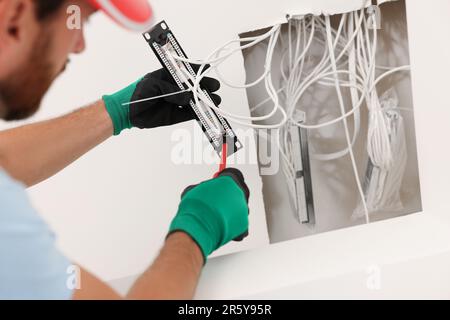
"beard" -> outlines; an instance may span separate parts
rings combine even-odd
[[[47,92],[56,76],[53,74],[53,66],[48,59],[52,44],[50,32],[43,31],[43,35],[37,38],[32,49],[28,62],[15,71],[14,74],[7,79],[0,82],[0,103],[3,110],[0,116],[7,121],[16,120],[21,120],[29,117],[36,113],[46,92]]]

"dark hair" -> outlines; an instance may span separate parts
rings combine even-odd
[[[46,19],[50,17],[59,10],[66,0],[34,0],[34,1],[36,8],[36,15],[37,19],[41,21]]]

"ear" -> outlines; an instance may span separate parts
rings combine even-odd
[[[30,18],[34,19],[34,5],[31,0],[0,0],[0,50],[3,46],[7,46],[13,42],[22,41],[24,36],[24,31],[30,24]]]

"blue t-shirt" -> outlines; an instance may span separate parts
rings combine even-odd
[[[25,186],[12,179],[0,168],[0,299],[70,299],[73,292],[70,288],[69,271],[71,263],[57,248],[55,242],[55,236],[40,216],[33,208],[26,193]]]

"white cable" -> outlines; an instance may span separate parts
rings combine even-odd
[[[348,55],[349,83],[347,84],[340,83],[341,86],[348,86],[350,90],[352,105],[355,105],[359,98],[358,91],[363,92],[364,89],[357,84],[356,66],[355,55],[355,48],[353,44],[349,49],[350,51]],[[344,149],[333,153],[323,154],[317,153],[313,153],[313,157],[321,161],[328,161],[335,160],[341,158],[345,156],[351,151],[348,147]],[[360,131],[360,113],[358,108],[354,114],[354,125],[353,136],[351,146],[352,148],[355,144]],[[353,32],[353,15],[350,15],[347,25],[350,34],[354,33]]]
[[[196,89],[198,87],[201,80],[209,71],[209,69],[202,73],[200,73],[203,68],[204,70],[205,63],[203,63],[195,80],[193,94],[194,92],[194,99],[197,103],[201,100],[218,113],[228,118],[230,122],[237,123],[248,127],[257,128],[272,129],[281,127],[287,120],[287,116],[286,114],[279,104],[279,100],[277,92],[274,88],[271,77],[270,72],[268,72],[265,78],[265,83],[266,89],[274,103],[274,107],[271,112],[265,115],[266,116],[254,117],[242,116],[233,114],[217,107],[209,101],[204,101],[204,95]],[[271,29],[276,31],[271,34],[265,67],[267,68],[271,68],[271,63],[273,56],[273,54],[280,30],[280,24]],[[240,121],[238,119],[253,121],[259,121],[268,119],[274,115],[278,111],[280,111],[282,115],[282,119],[279,123],[272,125],[261,125]]]
[[[347,143],[350,152],[349,152],[357,185],[361,198],[363,204],[366,217],[366,223],[370,223],[370,219],[366,201],[364,193],[360,179],[355,157],[353,152],[347,120],[345,117],[343,121]],[[330,19],[329,16],[325,16],[328,40],[328,45],[330,52],[330,57],[332,69],[337,73],[337,67],[333,44],[332,39]],[[346,114],[345,113],[345,108],[340,86],[339,81],[338,75],[335,73],[335,84],[342,115]]]
[[[260,102],[249,110],[252,112],[253,112],[265,105],[267,103],[271,101],[271,97],[269,97],[264,100]],[[286,88],[287,87],[283,87],[279,89],[275,92],[278,94],[285,90]]]
[[[364,96],[362,96],[356,105],[349,111],[343,115],[339,117],[329,121],[322,123],[314,125],[310,125],[295,123],[295,125],[305,129],[318,129],[330,126],[335,124],[353,115],[361,106],[364,101]],[[371,88],[372,90],[382,80],[388,76],[396,72],[402,71],[406,71],[410,70],[410,65],[406,65],[404,66],[398,67],[391,70],[378,77]],[[349,71],[338,71],[338,73],[345,73]],[[333,74],[332,72],[329,74]]]
[[[180,61],[185,62],[196,64],[211,64],[218,63],[226,59],[237,52],[251,47],[267,39],[273,35],[280,27],[280,25],[275,25],[270,31],[260,36],[253,37],[243,38],[232,40],[214,50],[205,60],[199,60],[187,59],[176,55],[172,55],[173,58]],[[223,51],[225,48],[234,43],[251,42],[245,45],[241,46],[234,49],[229,53],[224,56],[218,57],[213,59],[213,57],[217,55],[217,53]],[[200,75],[203,70],[199,70]]]
[[[189,92],[192,90],[190,89],[185,89],[187,90],[182,90],[171,93],[151,97],[137,100],[131,101],[132,102],[123,103],[122,106],[127,106],[133,104],[141,103],[144,102],[158,99],[176,95],[187,92]]]

